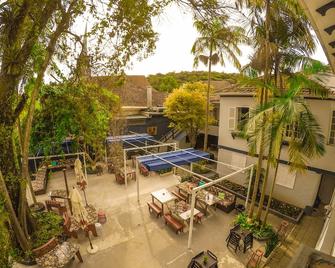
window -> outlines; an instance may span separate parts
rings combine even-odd
[[[294,138],[295,138],[299,137],[298,128],[297,130],[297,125],[295,124],[291,125],[288,125],[286,128],[285,134],[283,135],[286,137],[283,137],[287,140]]]
[[[242,131],[246,123],[246,119],[248,118],[249,114],[249,107],[233,107],[229,109],[229,130],[234,131]]]
[[[335,109],[333,112],[332,110],[331,119],[330,131],[329,140],[329,144],[334,145],[335,143]]]
[[[151,127],[147,127],[147,132],[148,134],[153,136],[157,135],[157,127],[155,126]]]

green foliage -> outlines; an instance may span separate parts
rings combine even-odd
[[[164,74],[157,74],[148,76],[148,80],[152,87],[159,91],[167,92],[171,92],[175,89],[186,83],[200,82],[201,81],[206,82],[208,78],[208,72],[201,71],[197,71],[189,72],[185,71],[180,73],[171,72]],[[211,81],[232,80],[230,81],[235,82],[238,76],[237,74],[229,74],[217,72],[211,72]]]
[[[245,213],[240,213],[236,218],[234,224],[239,224],[241,228],[249,231],[252,232],[254,237],[258,239],[263,239],[272,238],[274,235],[277,236],[274,231],[271,225],[267,224],[264,226],[258,222],[252,219],[248,218],[247,214]]]
[[[33,217],[36,222],[36,227],[37,230],[33,233],[32,238],[33,244],[33,248],[35,248],[39,247],[47,242],[52,238],[61,235],[63,231],[62,227],[62,223],[63,221],[62,217],[57,214],[53,212],[43,212],[41,213],[35,213],[34,212]]]
[[[93,84],[60,84],[44,86],[41,93],[40,104],[33,122],[33,127],[31,141],[31,151],[34,152],[43,147],[44,154],[55,153],[59,153],[61,143],[68,137],[72,137],[76,141],[81,141],[89,145],[98,153],[103,149],[103,142],[108,132],[109,124],[114,112],[118,106],[118,97],[106,89],[97,86]]]
[[[169,95],[165,102],[165,106],[166,108],[165,113],[172,122],[170,126],[182,131],[186,132],[189,138],[192,145],[194,146],[196,142],[196,138],[200,130],[204,128],[205,124],[206,116],[206,101],[205,92],[207,88],[206,84],[199,82],[194,83],[188,83],[179,88],[174,90],[172,94]]]
[[[277,234],[273,233],[270,237],[270,238],[266,243],[265,248],[265,252],[264,256],[267,257],[269,257],[270,254],[275,248],[279,242],[279,238]]]
[[[163,174],[168,173],[172,171],[172,168],[166,168],[168,169],[164,169],[157,171],[157,173],[162,175]]]
[[[195,173],[202,174],[208,173],[210,170],[206,167],[207,161],[205,160],[201,160],[199,161],[194,163],[193,166],[193,170]]]

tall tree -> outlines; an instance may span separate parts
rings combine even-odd
[[[280,0],[276,1],[240,0],[239,4],[251,10],[250,32],[252,36],[253,44],[255,51],[251,59],[250,66],[258,71],[263,77],[264,84],[260,96],[259,105],[265,105],[269,100],[269,94],[278,94],[270,92],[269,85],[273,79],[273,84],[282,90],[285,90],[283,84],[283,75],[294,72],[304,64],[310,60],[309,55],[315,50],[315,43],[310,33],[309,23],[305,15],[297,2],[298,1],[284,1]],[[256,173],[256,185],[259,180],[260,171],[264,156],[266,156],[264,142],[260,141],[258,156],[258,165]],[[249,212],[249,217],[253,217],[253,213],[256,201],[257,193],[253,192],[251,204]],[[267,175],[263,183],[263,189],[260,200],[264,200],[266,186],[267,184]],[[260,204],[257,211],[256,220],[260,219],[262,211],[262,204]]]
[[[206,84],[199,82],[193,83],[188,83],[177,89],[176,89],[169,95],[164,104],[166,108],[165,112],[167,116],[172,122],[170,126],[182,131],[186,132],[189,138],[191,145],[194,147],[196,143],[197,136],[200,130],[204,127],[206,118],[205,114],[206,108],[206,99],[205,95],[206,89]]]
[[[206,111],[206,116],[204,140],[204,150],[207,150],[208,144],[208,131],[209,115],[210,97],[211,79],[212,65],[220,64],[224,66],[227,60],[232,62],[234,66],[240,69],[240,63],[237,56],[241,55],[239,45],[247,41],[243,28],[235,26],[229,26],[222,20],[216,19],[212,21],[204,20],[199,20],[194,23],[194,25],[200,35],[194,43],[191,52],[195,55],[194,62],[194,66],[198,66],[200,61],[207,66],[208,64],[208,82],[206,100],[207,98]]]

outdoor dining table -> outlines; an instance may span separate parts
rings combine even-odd
[[[219,202],[220,200],[217,196],[205,190],[199,190],[196,197],[196,200],[202,202],[204,205],[205,203],[205,215],[207,215],[208,207],[211,206],[212,206]]]
[[[164,214],[164,204],[165,204],[176,199],[176,197],[170,193],[166,188],[159,190],[151,193],[152,199],[153,204],[155,199],[156,200],[161,204],[162,210],[162,214]]]
[[[187,199],[189,200],[189,197],[192,193],[192,189],[198,186],[196,185],[198,184],[191,182],[186,181],[181,183],[176,186],[178,189],[179,193],[181,193],[181,192],[187,195]]]
[[[189,220],[191,217],[191,208],[190,204],[189,204],[184,201],[179,201],[167,207],[172,211],[172,212],[176,214],[182,219],[185,221]],[[201,212],[198,209],[194,208],[194,215],[196,215]]]
[[[193,260],[197,262],[197,263],[201,265],[201,267],[206,268],[214,268],[218,267],[218,263],[217,259],[216,259],[207,252],[203,251],[205,252],[202,252],[193,258]],[[208,262],[204,263],[204,259],[206,256],[207,261]]]

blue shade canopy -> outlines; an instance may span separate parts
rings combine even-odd
[[[190,149],[180,150],[163,153],[157,154],[157,157],[153,155],[145,156],[138,158],[138,161],[146,167],[150,171],[156,171],[166,169],[173,167],[173,165],[165,161],[168,161],[176,165],[186,165],[206,158],[210,159],[209,153],[191,148]]]
[[[151,142],[155,140],[153,136],[146,134],[135,134],[131,135],[127,135],[115,136],[110,136],[106,138],[106,143],[120,142],[124,142],[126,146],[127,144],[129,145],[133,144],[136,145],[135,147],[139,145],[139,142],[143,147],[143,143],[146,141],[147,141]],[[130,147],[132,147],[131,145]],[[130,143],[132,144],[129,144]]]

